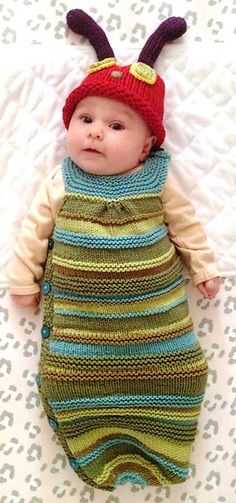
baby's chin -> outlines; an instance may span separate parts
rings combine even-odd
[[[124,167],[119,167],[111,165],[104,165],[104,163],[95,163],[91,161],[93,160],[87,160],[87,162],[84,162],[80,160],[80,162],[76,162],[76,160],[72,159],[79,168],[86,173],[93,175],[100,176],[118,176],[127,175],[139,170],[141,168],[142,164],[138,164],[137,166],[133,167],[128,166]]]

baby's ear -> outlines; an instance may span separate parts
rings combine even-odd
[[[142,153],[140,157],[140,161],[144,161],[149,154],[150,151],[153,146],[155,145],[156,141],[156,137],[155,135],[152,135],[148,136],[145,142]]]

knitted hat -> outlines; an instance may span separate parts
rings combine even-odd
[[[163,80],[152,67],[166,42],[174,40],[182,35],[187,29],[185,19],[178,17],[171,17],[164,21],[160,25],[148,39],[138,58],[138,62],[127,66],[122,66],[117,63],[112,49],[104,32],[90,16],[80,9],[75,9],[68,12],[67,21],[69,28],[75,32],[85,36],[89,39],[95,50],[99,61],[91,65],[88,70],[88,75],[79,86],[72,91],[67,98],[63,110],[63,120],[66,128],[68,129],[72,115],[79,101],[88,96],[94,95],[106,97],[120,101],[134,108],[144,119],[157,139],[155,146],[159,147],[163,142],[165,137],[165,131],[162,123],[164,110],[164,96],[165,88]]]

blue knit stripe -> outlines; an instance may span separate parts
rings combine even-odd
[[[163,225],[158,227],[158,228],[136,236],[132,235],[128,236],[121,236],[117,237],[111,236],[106,237],[88,234],[69,231],[64,231],[58,228],[55,231],[53,235],[55,240],[60,242],[64,244],[75,246],[81,246],[94,249],[94,248],[115,249],[125,249],[138,247],[150,245],[154,244],[159,241],[167,235],[167,230],[165,225]]]
[[[185,468],[178,466],[172,462],[166,460],[150,451],[150,449],[146,449],[144,445],[136,439],[131,439],[123,438],[121,439],[118,438],[114,439],[104,440],[102,444],[98,447],[94,448],[92,451],[87,454],[76,459],[78,467],[83,467],[94,461],[97,457],[101,455],[109,448],[120,444],[123,445],[123,444],[132,445],[136,447],[146,454],[152,459],[168,469],[173,470],[177,474],[181,476],[186,476],[188,472],[188,468]]]
[[[178,299],[174,302],[172,302],[167,305],[158,308],[136,312],[118,313],[113,313],[109,314],[97,312],[86,312],[76,309],[75,310],[71,309],[67,309],[56,307],[54,311],[57,315],[66,316],[72,316],[84,318],[110,319],[119,319],[136,317],[143,316],[148,316],[166,312],[170,310],[187,301],[187,297],[185,293]]]
[[[54,411],[58,411],[78,409],[88,408],[107,407],[152,407],[189,408],[200,405],[202,402],[204,395],[200,393],[200,395],[191,396],[175,395],[115,395],[96,397],[81,397],[69,400],[48,400],[48,402]]]
[[[122,485],[129,483],[137,484],[143,487],[150,484],[149,483],[149,482],[144,479],[141,475],[135,472],[128,471],[124,471],[119,475],[117,477],[114,484],[115,487],[119,487],[117,486]]]
[[[155,341],[131,344],[119,344],[113,345],[72,343],[63,341],[54,340],[50,341],[50,352],[60,355],[79,357],[87,356],[90,357],[115,356],[119,357],[134,356],[140,356],[156,354],[165,354],[187,350],[195,346],[197,341],[194,332],[189,332],[187,334],[164,341]]]
[[[65,158],[62,165],[62,169],[66,192],[70,192],[99,197],[105,197],[108,199],[117,199],[121,197],[155,192],[159,193],[162,189],[166,181],[168,165],[170,156],[166,151],[162,150],[160,152],[152,152],[141,169],[128,175],[104,176],[93,175],[85,172],[68,157]]]
[[[84,295],[75,294],[71,292],[59,289],[54,292],[54,298],[59,299],[75,301],[82,302],[80,301],[89,302],[96,302],[112,304],[125,303],[130,303],[147,299],[162,295],[170,291],[172,291],[177,287],[183,284],[183,278],[181,277],[164,288],[162,288],[149,292],[140,294],[112,295]]]

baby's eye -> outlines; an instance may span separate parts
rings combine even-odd
[[[87,124],[92,123],[92,118],[89,116],[85,115],[81,115],[80,118],[81,121]]]
[[[121,130],[125,129],[124,125],[122,123],[118,122],[114,122],[110,124],[110,128],[114,129],[115,130]]]

